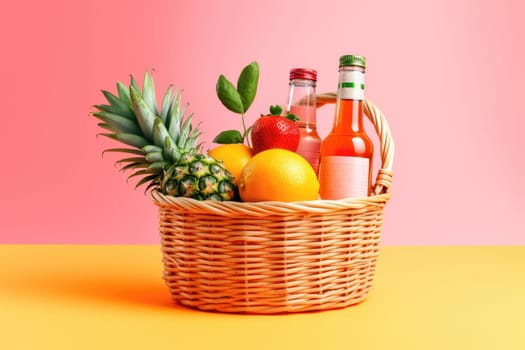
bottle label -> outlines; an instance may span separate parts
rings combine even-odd
[[[340,79],[338,87],[338,98],[342,99],[363,100],[364,98],[364,73],[360,71],[351,70],[353,71],[344,71],[340,72]]]
[[[368,197],[368,192],[369,170],[370,160],[367,158],[343,156],[322,156],[319,172],[320,184],[320,198],[329,200],[360,197]]]

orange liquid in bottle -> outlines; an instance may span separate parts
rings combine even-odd
[[[373,144],[365,132],[363,124],[363,104],[361,100],[340,99],[336,106],[336,116],[333,129],[323,142],[321,146],[321,161],[320,174],[321,190],[320,194],[322,199],[338,199],[352,197],[371,196]]]

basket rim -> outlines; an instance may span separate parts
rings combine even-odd
[[[256,216],[283,215],[301,212],[312,214],[324,214],[330,212],[334,212],[351,209],[363,209],[373,206],[380,208],[384,206],[391,197],[391,192],[359,198],[349,198],[334,200],[324,200],[320,199],[316,200],[288,202],[272,201],[250,202],[224,201],[200,201],[195,199],[183,197],[176,197],[162,194],[157,188],[150,191],[150,196],[154,204],[160,207],[168,207],[185,211],[208,213],[212,213],[222,215],[235,215],[244,214]]]

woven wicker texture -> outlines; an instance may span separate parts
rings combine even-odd
[[[265,314],[324,310],[344,307],[358,303],[365,299],[372,285],[378,253],[383,217],[383,209],[390,196],[391,175],[394,148],[388,125],[380,111],[371,102],[365,101],[365,113],[375,126],[381,145],[382,168],[378,172],[374,195],[366,198],[296,202],[263,202],[253,203],[198,201],[191,199],[166,196],[154,190],[151,194],[153,202],[159,207],[161,240],[164,268],[164,278],[174,300],[184,305],[204,310],[239,313],[256,313]],[[334,94],[318,95],[318,106],[334,102]]]

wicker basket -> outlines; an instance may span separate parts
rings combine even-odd
[[[378,173],[373,196],[358,199],[324,200],[286,203],[282,202],[264,202],[252,203],[204,201],[166,196],[156,191],[151,192],[152,200],[160,209],[160,229],[164,268],[164,277],[173,299],[181,304],[199,309],[232,313],[252,313],[263,314],[299,312],[340,308],[358,303],[365,299],[372,285],[378,253],[383,217],[383,209],[390,196],[393,144],[388,126],[380,111],[371,102],[365,101],[365,113],[375,126],[381,145],[382,167]],[[318,95],[318,106],[333,102],[334,94]]]

